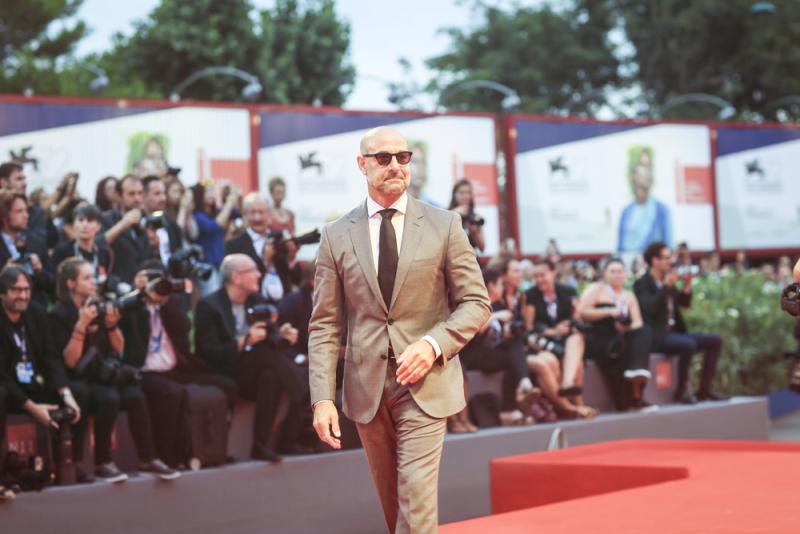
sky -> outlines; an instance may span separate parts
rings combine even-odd
[[[437,30],[447,26],[470,27],[479,22],[471,7],[472,2],[455,0],[406,0],[401,3],[378,0],[337,0],[336,7],[340,17],[348,21],[351,27],[351,61],[357,72],[356,85],[344,107],[349,109],[370,110],[392,110],[396,107],[388,102],[387,82],[408,81],[401,78],[403,74],[396,61],[401,58],[408,59],[412,67],[411,80],[423,86],[434,74],[425,67],[424,60],[448,51],[449,38]],[[108,49],[115,31],[130,36],[134,21],[144,19],[159,4],[159,0],[137,0],[133,2],[121,2],[117,0],[85,0],[77,15],[90,26],[91,34],[79,43],[77,56]],[[272,7],[274,0],[254,0],[253,4],[260,9]],[[424,110],[433,110],[436,104],[431,97],[420,102]],[[491,4],[510,5],[510,1],[496,0]],[[535,0],[519,3],[523,5],[541,3]],[[247,71],[247,66],[237,66]]]

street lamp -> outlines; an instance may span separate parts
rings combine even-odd
[[[451,86],[441,93],[439,100],[440,104],[444,101],[445,96],[453,96],[462,92],[474,89],[489,89],[500,93],[504,95],[501,105],[501,109],[503,113],[507,113],[517,108],[521,103],[521,99],[517,92],[512,88],[497,82],[486,80],[471,80]]]
[[[661,107],[659,115],[662,119],[667,111],[686,103],[701,103],[713,105],[719,107],[718,118],[721,120],[726,120],[731,118],[736,114],[736,110],[731,103],[718,96],[704,93],[691,93],[689,94],[681,95],[674,97],[669,100]]]
[[[256,76],[235,67],[220,66],[208,67],[194,73],[179,84],[171,93],[170,100],[174,102],[180,101],[180,93],[197,80],[201,78],[213,75],[226,75],[236,77],[247,82],[241,91],[242,98],[249,101],[254,101],[262,93],[263,88]]]

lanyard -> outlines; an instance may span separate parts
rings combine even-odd
[[[15,331],[13,333],[13,338],[16,345],[20,352],[21,359],[24,363],[28,361],[28,354],[26,332],[23,324],[19,333]]]

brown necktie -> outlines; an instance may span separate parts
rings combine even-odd
[[[380,227],[379,242],[378,280],[382,295],[386,304],[387,310],[390,306],[395,279],[398,260],[398,255],[396,235],[391,219],[394,214],[397,210],[393,209],[384,209],[379,212],[382,218]]]

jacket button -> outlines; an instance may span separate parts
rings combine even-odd
[[[391,318],[389,318],[387,322],[389,326],[394,324],[394,320]]]
[[[387,355],[385,354],[381,354],[381,359],[385,360],[387,359]]]

